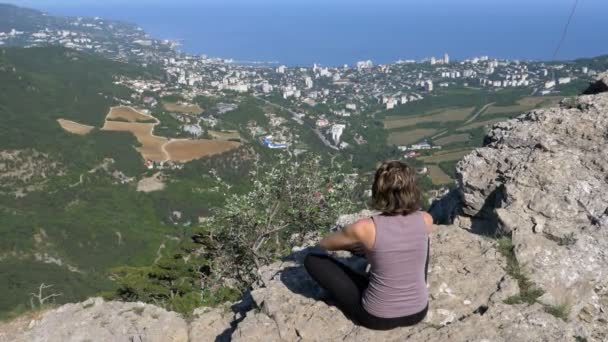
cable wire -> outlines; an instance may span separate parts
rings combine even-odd
[[[576,11],[579,1],[580,0],[575,0],[574,6],[573,6],[569,16],[566,24],[562,33],[562,35],[559,42],[557,47],[554,52],[552,59],[555,60],[555,59],[561,48],[564,42],[568,32],[569,28],[570,25]]]

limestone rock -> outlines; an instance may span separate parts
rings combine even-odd
[[[568,307],[570,319],[585,326],[589,334],[608,334],[606,324],[608,308],[605,288],[608,284],[608,92],[596,95],[579,97],[559,107],[533,111],[512,120],[495,125],[487,138],[487,145],[464,158],[458,165],[457,171],[462,202],[459,213],[470,217],[472,221],[479,220],[496,223],[494,230],[512,235],[516,257],[534,283],[546,292],[539,300],[546,305]]]
[[[34,317],[28,322],[24,320],[18,320],[16,324],[0,326],[0,342],[45,342],[118,341],[133,342],[131,341],[188,342],[188,327],[186,322],[179,314],[167,311],[156,306],[139,303],[106,302],[100,298],[92,298],[84,302],[65,305],[53,310],[42,313],[40,317]]]

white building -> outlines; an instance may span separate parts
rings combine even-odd
[[[309,89],[313,88],[313,81],[311,77],[306,77],[305,80],[305,84],[307,89]]]
[[[286,66],[282,65],[278,67],[277,66],[276,72],[282,74],[284,74],[286,71]]]
[[[373,63],[371,60],[367,60],[365,61],[358,61],[356,64],[356,68],[359,70],[372,68],[373,67]]]
[[[433,81],[431,80],[427,80],[425,83],[425,90],[428,92],[432,92],[434,88],[433,85]]]
[[[547,81],[546,83],[545,81],[544,87],[547,89],[553,88],[556,84],[556,82],[554,81]]]
[[[448,64],[449,64],[450,60],[448,53],[445,53],[443,63]]]
[[[558,84],[567,84],[571,82],[571,77],[563,77],[558,79]]]
[[[346,109],[354,111],[358,110],[357,109],[357,108],[356,104],[348,103],[350,104],[346,104]]]
[[[339,144],[341,136],[342,136],[343,132],[346,127],[346,125],[340,124],[336,124],[331,127],[332,140],[333,140],[335,144]]]

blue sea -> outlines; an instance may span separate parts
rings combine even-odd
[[[420,59],[432,56],[441,56],[447,51],[454,60],[481,55],[504,58],[543,60],[552,59],[575,0],[400,0],[209,0],[205,1],[183,0],[164,1],[160,0],[105,0],[25,0],[12,3],[44,10],[54,15],[95,16],[132,22],[138,24],[155,37],[179,40],[182,44],[181,50],[189,53],[234,59],[240,61],[259,61],[276,62],[289,65],[308,65],[315,63],[326,65],[352,64],[358,60],[370,59],[377,63],[387,63],[402,59]],[[581,0],[557,59],[570,59],[608,54],[608,0]]]

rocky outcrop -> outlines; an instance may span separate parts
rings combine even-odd
[[[493,223],[498,233],[511,234],[517,261],[522,265],[531,281],[545,292],[539,300],[543,304],[567,308],[568,319],[583,324],[589,333],[594,331],[608,338],[608,211],[608,93],[582,97],[563,102],[561,107],[534,111],[503,123],[497,124],[487,137],[487,145],[464,158],[459,164],[457,171],[462,202],[461,213],[471,217],[473,222]]]
[[[96,298],[80,304],[70,304],[34,317],[24,318],[0,326],[0,341],[208,341],[571,341],[608,342],[608,92],[565,100],[560,107],[533,111],[512,120],[495,125],[486,140],[486,145],[465,157],[458,165],[458,189],[447,196],[434,207],[434,216],[451,224],[436,227],[432,236],[429,275],[430,308],[427,318],[420,325],[383,332],[372,331],[355,325],[333,306],[330,299],[310,278],[302,266],[302,260],[319,238],[311,235],[309,245],[294,249],[290,257],[259,269],[261,280],[241,302],[218,308],[200,309],[188,320],[154,306],[137,303],[104,302]],[[531,284],[542,291],[542,296],[517,301],[511,300]],[[354,268],[365,268],[365,261],[344,252],[335,255]],[[357,215],[344,216],[337,222],[337,229],[371,212],[364,212]],[[497,248],[499,235],[510,241],[513,249]],[[608,85],[608,80],[600,80],[598,84]]]

